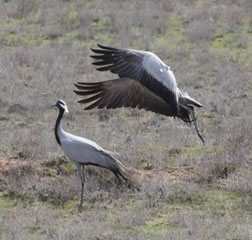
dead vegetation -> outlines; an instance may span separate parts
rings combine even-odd
[[[252,167],[251,125],[252,115],[252,71],[252,34],[251,1],[191,1],[138,1],[134,2],[93,0],[89,1],[46,0],[42,1],[18,0],[8,0],[0,3],[0,132],[0,239],[247,239],[251,239]],[[97,73],[91,63],[89,47],[95,47],[96,43],[151,50],[159,55],[173,69],[179,86],[205,105],[205,109],[197,112],[200,126],[208,139],[204,148],[191,128],[179,121],[143,111],[125,109],[84,112],[72,91],[74,81],[97,81],[115,77],[108,73]],[[51,106],[59,99],[64,99],[70,108],[70,114],[65,117],[64,126],[69,132],[92,139],[105,148],[119,152],[121,161],[132,170],[132,184],[117,186],[113,176],[105,170],[88,167],[88,181],[83,214],[76,213],[80,191],[79,180],[74,166],[66,159],[55,141],[53,129],[57,113]]]

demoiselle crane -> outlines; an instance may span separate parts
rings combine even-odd
[[[126,173],[127,175],[127,170],[122,164],[119,160],[112,156],[113,152],[108,151],[104,149],[94,142],[88,139],[73,135],[63,130],[62,127],[61,121],[65,112],[68,113],[68,109],[67,106],[63,100],[59,100],[56,104],[59,110],[59,114],[56,121],[55,130],[55,135],[57,143],[61,146],[64,152],[68,158],[74,162],[78,170],[80,176],[81,182],[81,197],[79,210],[82,211],[83,200],[83,196],[85,183],[85,176],[84,165],[92,165],[104,168],[109,170],[113,172],[117,179],[121,182],[120,176],[123,180],[127,180]]]
[[[127,107],[143,109],[164,115],[179,118],[190,125],[193,123],[199,138],[205,144],[204,136],[198,127],[197,120],[193,107],[203,107],[202,104],[178,88],[175,77],[171,69],[157,56],[150,52],[131,49],[121,49],[109,47],[98,44],[99,49],[90,49],[96,54],[91,56],[95,60],[93,64],[100,67],[97,68],[98,71],[109,71],[118,75],[121,78],[99,82],[78,82],[75,85],[78,90],[73,91],[78,95],[87,96],[78,102],[83,104],[92,103],[85,108],[85,110],[96,108],[112,108]]]

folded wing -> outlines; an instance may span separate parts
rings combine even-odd
[[[88,139],[77,136],[67,133],[68,138],[62,139],[62,143],[63,149],[65,153],[71,160],[76,162],[80,164],[92,165],[108,169],[112,171],[116,176],[119,180],[119,176],[126,180],[128,172],[127,168],[117,159],[110,154],[110,152],[102,148],[94,142]],[[71,144],[68,142],[71,141]]]

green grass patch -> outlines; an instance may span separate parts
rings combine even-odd
[[[216,191],[207,191],[206,194],[206,200],[207,200],[204,204],[204,208],[213,215],[221,215],[230,214],[230,215],[234,214],[245,213],[245,211],[241,209],[241,202],[244,196],[245,195],[234,192]]]
[[[13,192],[8,192],[4,191],[6,192],[0,192],[0,213],[1,211],[4,215],[8,210],[15,209],[19,202],[21,206],[25,208],[28,207],[30,207],[34,200],[33,199],[33,198],[26,195]]]
[[[19,35],[13,32],[11,32],[7,34],[6,37],[6,46],[10,47],[14,47],[18,46],[19,39]]]
[[[137,150],[142,151],[154,151],[169,152],[170,150],[170,148],[166,146],[158,145],[154,145],[150,146],[139,146]]]
[[[77,199],[66,200],[68,201],[64,202],[63,207],[64,212],[74,212],[78,209],[79,203],[80,200],[76,198]],[[86,208],[86,200],[83,205],[84,209]]]
[[[24,194],[13,192],[15,191],[9,191],[6,195],[5,197],[10,199],[11,200],[18,200],[24,204],[24,206],[28,206],[33,202],[33,198]]]
[[[67,162],[59,166],[59,169],[63,175],[67,175],[67,176],[71,175],[76,171],[76,167],[72,162],[68,161]]]
[[[129,202],[127,205],[128,209],[132,212],[133,212],[137,213],[141,208],[142,207],[141,204],[141,200],[136,200]]]
[[[175,228],[170,226],[164,222],[157,222],[154,220],[149,222],[145,225],[136,227],[135,229],[138,231],[143,232],[150,233],[154,235],[155,237],[155,239],[159,240],[164,239],[166,233],[169,232],[174,231],[177,229]]]
[[[248,22],[244,22],[244,24],[240,25],[238,29],[235,30],[237,31],[231,32],[227,32],[222,28],[217,28],[216,32],[216,36],[214,40],[212,42],[211,48],[214,53],[223,53],[224,51],[228,51],[228,53],[232,55],[232,59],[240,64],[249,66],[250,63],[252,59],[252,34],[250,31],[250,27]]]
[[[41,226],[28,226],[24,228],[24,232],[25,231],[27,235],[27,239],[36,240],[42,239],[40,238],[44,235],[42,234],[45,234],[45,230],[42,228],[41,227]]]
[[[215,153],[219,151],[220,150],[219,147],[215,146],[210,146],[206,147],[186,147],[182,148],[182,154],[194,156],[200,156],[206,153]]]
[[[184,147],[180,149],[178,148],[170,148],[167,146],[157,145],[153,145],[155,146],[142,146],[138,148],[138,151],[142,151],[159,152],[164,152],[168,153],[168,155],[172,157],[173,156],[181,155],[200,156],[206,153],[215,153],[219,151],[220,150],[219,147],[215,146],[211,146],[205,147],[207,146],[201,147]]]
[[[0,192],[0,208],[1,212],[4,212],[2,213],[6,212],[6,210],[13,208],[14,203],[13,199],[10,198],[8,194],[9,193],[4,192]]]
[[[115,213],[114,215],[112,211],[109,215],[108,213],[107,220],[107,221],[111,227],[115,232],[119,232],[119,229],[122,227],[118,221],[117,216],[116,218]]]
[[[185,41],[184,34],[185,30],[183,25],[181,17],[177,16],[172,16],[170,19],[170,23],[167,29],[164,33],[158,35],[155,40],[155,45],[159,47],[172,48],[174,48],[178,43],[182,43],[183,41],[183,46],[188,43]]]
[[[233,214],[250,214],[249,211],[242,209],[241,204],[244,198],[248,198],[248,194],[241,193],[237,192],[232,192],[213,190],[202,190],[194,192],[179,190],[168,195],[165,201],[160,202],[159,207],[159,212],[164,215],[167,211],[171,212],[171,209],[190,209],[194,211],[201,211],[206,212],[211,215],[228,214],[232,215]]]
[[[168,212],[164,212],[163,214],[158,211],[155,216],[154,216],[143,225],[135,227],[136,230],[141,232],[150,233],[154,235],[155,237],[155,239],[164,239],[165,235],[168,233],[179,231],[183,230],[183,226],[180,224],[174,224],[173,219],[169,217],[177,215],[177,211],[175,208],[174,211],[171,215],[171,212],[167,213]],[[165,210],[164,208],[160,210]]]
[[[222,36],[218,37],[217,36],[213,42],[213,48],[219,50],[223,50],[221,49],[225,48],[225,46],[224,37]]]
[[[236,38],[236,34],[234,33],[219,33],[221,34],[217,34],[216,38],[213,40],[212,45],[214,49],[218,50],[222,50],[227,49],[232,50],[238,48],[240,49],[241,48],[239,44],[239,43]]]
[[[196,191],[190,192],[185,189],[186,190],[180,190],[176,192],[170,193],[167,198],[165,202],[168,204],[174,204],[180,206],[185,206],[195,208],[199,208],[206,200],[205,192],[204,191],[200,192],[194,192]]]
[[[60,17],[59,19],[59,23],[63,26],[65,30],[70,31],[68,30],[72,30],[78,27],[80,23],[79,24],[78,15],[78,11],[75,5],[76,4],[69,4],[67,8],[65,10],[65,14]]]

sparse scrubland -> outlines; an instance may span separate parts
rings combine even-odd
[[[243,240],[252,239],[252,51],[252,0],[155,0],[151,1],[75,0],[36,0],[1,0],[0,5],[0,202],[0,239],[8,240],[35,239],[89,239],[93,240],[116,239],[173,239],[216,239]],[[116,78],[113,74],[97,72],[91,64],[89,47],[95,47],[97,43],[121,47],[151,50],[159,55],[174,71],[179,87],[204,104],[205,108],[197,111],[199,126],[206,136],[206,145],[202,146],[193,128],[186,126],[183,122],[141,110],[129,109],[83,111],[83,106],[77,103],[78,98],[73,92],[73,83],[79,81],[97,81]],[[92,139],[105,148],[120,153],[120,160],[132,170],[133,185],[117,185],[111,173],[103,169],[88,167],[88,181],[84,199],[84,209],[81,214],[77,212],[80,193],[80,182],[74,165],[67,159],[55,141],[53,129],[58,112],[50,106],[63,98],[69,106],[70,113],[64,118],[64,127],[67,131]]]

